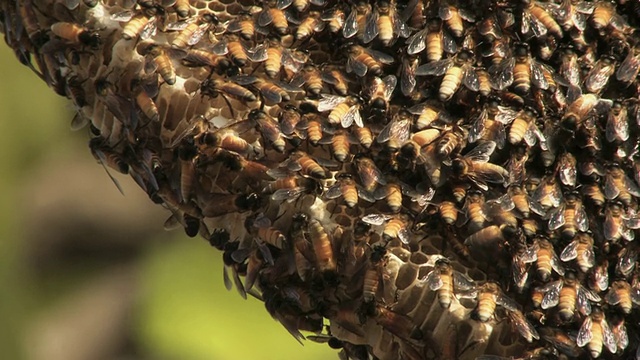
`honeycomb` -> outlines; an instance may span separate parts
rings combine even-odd
[[[637,234],[640,173],[639,140],[640,1],[634,0],[605,1],[385,0],[235,0],[213,1],[167,0],[19,0],[1,2],[2,32],[18,59],[60,95],[71,99],[77,111],[71,129],[91,128],[90,151],[105,169],[130,175],[152,200],[170,211],[165,228],[182,227],[191,238],[200,235],[224,254],[226,287],[264,301],[267,311],[299,341],[307,339],[337,348],[341,359],[474,359],[639,358],[638,306],[640,299]]]

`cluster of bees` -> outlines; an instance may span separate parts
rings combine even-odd
[[[554,1],[237,0],[205,1],[171,0],[20,0],[2,3],[0,13],[6,41],[19,58],[59,94],[71,98],[77,109],[72,128],[89,128],[91,153],[108,170],[129,174],[152,200],[172,211],[165,227],[183,227],[189,236],[201,235],[223,253],[226,286],[263,300],[269,313],[299,341],[306,338],[338,348],[342,359],[476,359],[639,358],[640,270],[636,266],[640,245],[633,241],[639,227],[640,167],[639,138],[640,3],[636,0]]]

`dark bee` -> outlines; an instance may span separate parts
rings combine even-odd
[[[629,126],[627,106],[626,104],[620,101],[614,101],[607,118],[607,122],[605,132],[607,142],[620,143],[627,141],[630,135]]]
[[[621,15],[617,13],[613,3],[605,1],[600,1],[595,3],[591,18],[591,25],[597,30],[604,32],[608,30],[612,32],[619,32],[623,33],[628,30],[629,26]]]
[[[368,304],[374,302],[382,274],[382,269],[386,264],[386,248],[382,246],[378,246],[373,248],[370,258],[369,265],[364,275],[363,290],[362,292],[364,304]]]
[[[391,56],[381,52],[363,47],[359,45],[350,45],[347,49],[348,58],[346,68],[347,72],[353,72],[358,76],[363,77],[368,73],[378,76],[383,73],[383,67],[386,65],[391,64],[396,60]]]
[[[379,134],[377,138],[377,143],[386,143],[388,150],[395,151],[404,145],[407,140],[408,140],[411,133],[411,126],[412,120],[407,111],[399,111],[390,122]]]
[[[51,32],[55,35],[63,39],[72,43],[87,46],[93,49],[98,49],[102,42],[99,32],[92,31],[84,27],[77,24],[65,22],[58,22],[51,25]]]
[[[387,183],[384,175],[376,165],[374,161],[367,157],[363,156],[357,156],[355,159],[355,167],[361,181],[361,185],[369,192],[373,192],[378,185],[386,185]]]
[[[308,97],[309,96],[319,96],[322,91],[324,86],[324,82],[320,71],[317,67],[310,65],[305,65],[292,81],[291,85],[299,87],[303,85]]]
[[[286,145],[285,139],[278,125],[278,122],[261,110],[253,109],[248,115],[248,120],[251,122],[255,122],[257,128],[263,136],[274,149],[280,153],[284,152]]]
[[[189,49],[183,59],[183,63],[188,66],[210,66],[217,69],[222,70],[228,69],[231,64],[228,59],[224,56],[215,54],[215,53],[200,49]]]
[[[416,75],[430,75],[439,76],[444,75],[439,91],[439,97],[442,102],[451,99],[462,83],[470,90],[475,92],[479,91],[480,85],[478,75],[473,66],[473,55],[467,51],[459,52],[455,58],[451,58],[430,63],[420,66],[416,71]]]
[[[611,107],[612,103],[610,100],[600,99],[596,94],[583,94],[572,102],[567,109],[562,119],[562,123],[564,127],[570,130],[577,130],[581,125],[586,123],[591,128],[596,116],[607,111]]]
[[[238,212],[238,213],[242,213],[250,211],[255,211],[260,208],[263,202],[260,196],[254,193],[248,194],[211,194],[210,198],[216,201],[206,204],[201,204],[202,214],[207,217],[216,217]]]
[[[346,16],[343,8],[339,6],[334,6],[334,7],[326,11],[321,14],[321,19],[327,23],[327,27],[330,32],[334,34],[342,30],[346,20]]]
[[[417,83],[416,81],[415,74],[419,64],[419,57],[414,57],[407,56],[402,58],[402,65],[400,77],[401,88],[403,95],[410,97],[414,92],[415,87]]]
[[[286,201],[291,202],[297,200],[302,194],[318,194],[321,190],[319,185],[316,180],[299,176],[290,176],[278,179],[268,184],[263,190],[264,193],[271,194],[271,199],[275,201]]]
[[[357,34],[360,39],[364,39],[365,29],[367,27],[371,28],[374,23],[373,21],[372,8],[368,1],[360,0],[354,2],[350,12],[345,21],[342,30],[342,34],[344,38],[350,38]],[[368,27],[367,24],[371,24]]]

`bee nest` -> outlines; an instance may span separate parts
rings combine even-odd
[[[637,268],[640,188],[639,131],[640,5],[639,1],[524,1],[266,0],[195,1],[191,0],[22,0],[2,2],[2,32],[18,58],[60,95],[73,99],[77,112],[71,127],[91,129],[90,151],[105,168],[130,175],[151,199],[171,211],[166,227],[183,227],[189,236],[201,235],[224,254],[226,287],[263,300],[268,311],[298,340],[308,338],[340,349],[341,358],[360,359],[631,358],[638,357],[640,288]]]

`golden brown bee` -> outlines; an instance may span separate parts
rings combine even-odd
[[[81,45],[87,46],[93,49],[97,49],[100,45],[102,41],[99,33],[90,30],[80,25],[66,22],[58,22],[51,25],[51,32],[55,35],[71,43]]]
[[[159,121],[159,116],[158,109],[154,101],[141,86],[135,96],[136,103],[142,112],[146,117],[152,121]]]
[[[455,40],[448,31],[442,28],[442,22],[438,19],[431,19],[423,30],[417,32],[407,40],[407,53],[410,55],[418,54],[426,49],[426,55],[429,62],[433,62],[440,61],[444,53],[455,54],[458,49]]]
[[[419,58],[416,56],[404,56],[402,59],[402,63],[401,67],[400,76],[401,90],[403,94],[408,97],[415,95],[414,90],[416,86],[416,82],[415,73],[419,65]]]
[[[234,18],[227,26],[226,31],[232,33],[239,33],[241,38],[248,41],[252,39],[254,35],[256,30],[255,23],[251,15],[246,13],[243,13]]]
[[[169,51],[173,54],[175,50],[167,49],[162,46],[151,43],[140,43],[137,48],[137,52],[146,57],[147,66],[155,67],[155,71],[162,77],[167,84],[172,85],[176,83],[176,74],[172,59],[169,55]]]
[[[402,339],[410,340],[408,339],[419,340],[423,338],[422,331],[413,323],[410,317],[397,313],[382,306],[377,306],[376,309],[374,318],[377,323],[392,334]],[[420,354],[414,351],[411,356],[415,356]]]
[[[260,271],[265,264],[260,253],[258,249],[254,249],[250,254],[247,259],[247,267],[245,279],[244,287],[247,292],[253,287]]]
[[[573,319],[576,307],[582,315],[586,316],[591,313],[591,306],[589,301],[598,302],[602,299],[590,290],[582,286],[576,278],[574,272],[566,272],[564,278],[548,284],[539,289],[541,291],[545,293],[544,297],[541,304],[542,309],[546,309],[554,307],[558,304],[558,315],[563,322],[567,322]]]
[[[584,81],[584,85],[587,91],[591,93],[600,94],[608,82],[610,77],[614,73],[616,65],[615,59],[611,56],[605,55],[599,59],[585,77]]]
[[[629,343],[629,336],[626,328],[624,319],[618,319],[616,322],[616,317],[612,317],[611,326],[611,330],[616,340],[617,347],[618,351],[624,351],[628,347]],[[640,353],[636,349],[636,358]]]
[[[598,115],[605,112],[610,108],[612,104],[610,100],[600,99],[596,94],[582,94],[570,104],[562,119],[563,126],[570,130],[576,130],[584,123],[589,123],[589,127],[591,127],[590,123],[593,122]]]
[[[390,151],[394,152],[405,144],[411,133],[411,129],[412,119],[409,113],[403,110],[399,110],[394,116],[387,126],[381,131],[376,139],[378,143],[386,143],[387,147]]]
[[[288,22],[287,17],[282,9],[275,7],[271,7],[265,6],[262,12],[260,12],[257,18],[257,24],[261,27],[266,27],[270,25],[274,28],[279,35],[286,35],[289,31],[289,26]]]
[[[410,240],[410,233],[407,227],[406,219],[400,215],[396,216],[391,216],[380,214],[370,214],[363,217],[362,219],[365,223],[376,226],[385,225],[382,234],[384,241],[388,242],[394,239],[400,239],[404,244],[408,244]]]
[[[476,232],[482,228],[487,218],[487,214],[485,212],[485,199],[483,194],[477,191],[467,192],[466,200],[463,209],[462,216],[458,218],[457,225],[460,227],[468,222],[469,231]]]
[[[343,71],[336,67],[330,66],[324,66],[322,70],[321,76],[323,81],[333,86],[332,87],[339,95],[346,96],[349,90],[348,81]]]
[[[625,173],[619,166],[613,165],[607,168],[604,187],[604,194],[607,200],[617,200],[623,203],[624,205],[629,206],[633,200],[634,197],[640,197],[640,189]]]
[[[384,246],[375,246],[372,250],[368,267],[364,275],[363,290],[362,292],[363,296],[363,300],[365,304],[374,302],[382,274],[382,269],[386,264],[387,258],[386,254],[387,250]]]
[[[608,28],[618,31],[624,32],[628,26],[628,25],[622,16],[618,14],[613,3],[605,1],[600,1],[595,3],[595,6],[592,13],[591,20],[592,26],[597,30],[602,31]]]
[[[592,289],[602,292],[607,290],[609,286],[609,279],[608,268],[609,264],[607,260],[604,260],[594,268],[591,274],[590,280],[589,284]],[[626,263],[627,259],[623,256],[618,264]]]
[[[457,220],[459,211],[454,203],[447,201],[442,201],[439,206],[439,212],[441,217],[443,221],[449,225],[453,225]]]
[[[501,290],[499,284],[492,282],[487,282],[476,289],[477,293],[476,297],[477,301],[477,307],[471,315],[481,322],[487,322],[494,314],[497,305],[500,305],[510,312],[513,312],[519,310],[516,302],[505,295]]]
[[[434,62],[428,63],[419,67],[416,71],[416,75],[427,75],[440,76],[444,75],[442,82],[439,89],[439,97],[442,102],[450,100],[462,83],[470,90],[475,92],[479,91],[480,83],[477,73],[473,65],[473,54],[467,51],[460,51],[455,58],[450,58]]]
[[[530,219],[523,219],[522,222],[522,229],[524,234],[528,237],[532,237],[537,234],[540,229],[540,225],[538,221],[534,219],[528,218]]]
[[[321,273],[334,272],[336,269],[336,264],[333,251],[331,239],[322,225],[317,219],[311,219],[309,222],[309,234],[313,247],[316,258],[316,266]]]
[[[606,200],[603,192],[599,184],[586,184],[582,186],[582,192],[584,196],[591,201],[594,205],[598,207],[602,207]]]
[[[368,1],[360,0],[354,3],[349,14],[344,22],[344,25],[342,29],[342,33],[343,37],[348,39],[357,34],[360,39],[363,39],[365,32],[365,28],[372,28],[374,19],[372,13],[372,8]]]
[[[496,146],[495,142],[486,142],[477,146],[464,156],[454,159],[452,163],[452,170],[454,175],[458,178],[466,178],[470,180],[481,189],[486,191],[488,189],[487,182],[494,183],[504,183],[507,179],[509,174],[505,169],[498,165],[489,163],[489,159]]]
[[[457,7],[443,2],[440,6],[438,10],[438,16],[444,21],[451,32],[455,37],[459,38],[463,36],[464,30],[464,21],[475,22],[475,19],[472,13],[467,9]]]
[[[600,308],[595,308],[592,314],[585,319],[580,329],[576,338],[576,343],[579,347],[583,347],[586,345],[590,353],[593,358],[598,358],[602,351],[603,344],[613,354],[615,354],[617,350],[617,342],[607,322],[604,314]]]
[[[630,135],[629,128],[627,105],[620,101],[614,101],[608,115],[605,133],[608,142],[617,143],[621,143],[627,141]]]
[[[277,78],[283,65],[283,57],[286,52],[284,48],[278,39],[273,39],[269,41],[269,46],[266,50],[267,55],[264,64],[265,73],[271,78]]]
[[[172,40],[172,46],[180,48],[183,48],[197,44],[204,36],[211,26],[218,23],[218,19],[212,14],[205,14],[197,20],[186,24],[180,31],[178,35]]]
[[[520,215],[526,219],[530,216],[530,211],[528,195],[522,186],[517,185],[513,185],[509,187],[508,192],[514,204],[514,207]]]
[[[553,208],[556,208],[560,206],[562,199],[562,191],[557,180],[556,180],[555,176],[545,176],[530,197],[530,209],[535,213],[542,216],[546,215],[547,211]]]
[[[345,97],[333,95],[322,95],[318,105],[318,111],[321,112],[331,111],[327,118],[330,124],[335,125],[340,124],[345,128],[349,127],[354,123],[359,127],[363,127],[364,125],[360,112],[360,102],[357,98],[350,96]]]
[[[346,16],[343,8],[339,6],[334,6],[334,7],[326,11],[321,14],[321,19],[327,23],[327,27],[331,33],[336,33],[342,29],[345,23]]]
[[[285,248],[287,240],[286,236],[277,228],[273,227],[270,219],[262,213],[258,213],[255,217],[247,217],[248,227],[251,231],[258,239],[279,249]],[[263,252],[263,255],[268,263],[273,264],[273,258]]]
[[[278,125],[277,121],[263,111],[255,109],[248,114],[249,123],[254,121],[259,131],[262,135],[275,150],[281,153],[284,152],[286,144],[285,139]]]
[[[247,86],[249,85],[262,95],[267,105],[273,105],[291,100],[289,93],[298,93],[305,92],[301,89],[283,82],[272,82],[265,79],[253,76],[240,75],[233,78],[233,81],[243,86]]]
[[[386,185],[387,182],[383,173],[379,170],[374,161],[367,157],[363,156],[356,156],[355,160],[355,164],[356,170],[360,178],[362,187],[369,192],[373,192],[378,185]]]
[[[250,49],[241,41],[237,35],[230,33],[226,34],[225,38],[212,47],[212,52],[218,55],[228,55],[233,63],[242,68],[251,62],[259,62],[267,60],[267,49],[263,46],[258,46],[254,49]]]
[[[551,14],[543,7],[546,5],[534,0],[523,0],[524,7],[523,10],[520,30],[523,35],[531,33],[536,37],[540,37],[545,35],[548,32],[559,38],[563,37],[562,29]]]
[[[107,166],[123,174],[128,174],[130,169],[129,165],[123,157],[102,144],[101,141],[96,140],[92,140],[89,144],[90,149],[94,157],[103,167],[105,171],[116,187],[121,193],[124,193],[118,181],[112,176],[107,167]],[[99,139],[98,137],[93,139]]]
[[[385,114],[389,108],[389,102],[397,84],[397,78],[393,75],[389,75],[381,79],[378,77],[373,77],[370,84],[367,84],[364,90],[369,101],[370,111],[379,114]],[[398,113],[406,113],[405,111],[401,111]]]
[[[473,280],[467,276],[453,269],[448,259],[436,254],[433,258],[434,269],[422,280],[428,286],[431,291],[437,291],[437,297],[440,305],[444,308],[449,308],[454,297],[459,293],[472,290],[475,286]]]
[[[280,129],[284,136],[289,139],[294,137],[294,135],[299,135],[297,131],[298,127],[302,120],[302,116],[298,108],[292,105],[286,104],[278,116],[278,120],[280,127]]]
[[[524,140],[527,145],[531,147],[540,139],[542,144],[544,141],[544,136],[536,124],[536,115],[533,109],[527,107],[518,113],[513,121],[509,130],[508,137],[510,143],[514,145],[518,144]]]
[[[147,40],[157,32],[157,22],[155,16],[149,17],[144,14],[140,14],[134,15],[132,12],[126,11],[114,14],[110,17],[114,20],[125,23],[122,32],[122,37],[126,40],[137,39],[139,36],[141,40]]]
[[[201,82],[200,89],[201,94],[214,98],[222,94],[224,97],[229,96],[240,101],[247,102],[252,102],[257,100],[257,97],[251,91],[240,85],[234,82],[220,79],[207,79]],[[229,103],[230,109],[232,107]]]
[[[295,36],[296,40],[301,41],[308,39],[316,33],[321,32],[324,28],[326,24],[321,18],[321,14],[317,11],[313,11],[308,13],[306,17],[300,22],[296,31]]]
[[[243,156],[246,156],[253,151],[253,146],[244,139],[238,136],[237,132],[227,128],[228,129],[223,129],[213,132],[207,132],[195,140],[207,146],[217,147],[237,153]]]
[[[388,46],[399,36],[404,37],[408,36],[409,30],[399,17],[396,8],[395,0],[376,0],[373,11],[371,11],[366,18],[364,33],[362,35],[362,41],[366,44],[378,37],[380,41],[384,46]]]
[[[303,115],[302,119],[296,128],[299,130],[303,130],[307,132],[304,135],[309,141],[312,145],[317,145],[323,137],[324,126],[321,122],[321,117],[317,114],[310,113]]]
[[[275,201],[283,201],[292,202],[298,199],[302,194],[318,194],[321,190],[320,185],[316,180],[299,176],[290,176],[278,179],[268,184],[263,190],[264,193],[271,193],[271,199]]]
[[[564,275],[565,271],[561,264],[559,259],[554,250],[553,244],[547,240],[540,238],[536,238],[534,244],[528,248],[522,258],[524,263],[529,263],[536,262],[537,272],[538,276],[543,282],[547,282],[552,274],[552,270],[555,270],[559,275]]]
[[[358,140],[359,143],[366,149],[370,148],[373,142],[373,135],[371,131],[368,127],[357,127],[352,130]]]
[[[387,205],[392,213],[396,213],[400,211],[402,207],[403,191],[404,191],[401,185],[393,182],[388,182],[386,186],[378,188],[374,193],[375,200],[379,200],[386,199]]]
[[[301,280],[305,281],[312,268],[313,256],[309,241],[305,237],[305,233],[307,232],[309,219],[307,215],[303,213],[298,213],[293,216],[290,231],[290,238],[293,243],[294,257],[297,273]]]
[[[294,86],[299,87],[303,85],[308,97],[309,96],[319,96],[323,89],[324,83],[320,70],[316,66],[310,65],[305,65],[296,75],[292,80],[291,85]]]
[[[545,90],[549,89],[549,84],[544,74],[552,71],[531,57],[529,46],[527,43],[516,43],[513,56],[507,57],[498,64],[490,66],[489,71],[491,77],[493,90],[504,90],[512,84],[514,85],[514,92],[522,96],[530,94],[531,84],[540,89]]]
[[[638,218],[634,212],[626,213],[621,203],[617,202],[608,204],[605,209],[605,219],[603,225],[604,238],[615,243],[622,238],[627,241],[631,241],[635,239],[635,234],[634,229],[640,228],[640,218]]]
[[[350,45],[347,50],[348,57],[346,67],[347,72],[351,73],[352,72],[358,76],[363,77],[368,73],[377,76],[382,74],[384,65],[392,64],[395,60],[393,57],[385,53],[380,52],[376,50],[365,48],[359,45]]]
[[[350,145],[357,142],[351,135],[344,130],[337,130],[330,136],[324,138],[318,143],[323,144],[327,144],[331,145],[331,149],[333,156],[336,160],[340,162],[344,162],[350,154]]]
[[[301,151],[297,151],[292,154],[287,161],[287,169],[291,171],[298,171],[302,176],[309,177],[316,179],[327,179],[327,172],[325,169],[318,161],[320,161],[326,165],[330,163],[326,161],[316,160],[307,154]]]
[[[364,189],[353,180],[351,174],[347,173],[341,173],[336,176],[336,183],[327,189],[325,196],[329,199],[334,199],[342,196],[346,205],[351,208],[355,207],[360,199],[373,203],[375,199],[372,194]]]
[[[408,111],[413,114],[418,116],[414,126],[416,130],[420,130],[424,129],[428,127],[433,123],[437,121],[441,121],[445,123],[449,123],[453,122],[452,116],[445,111],[438,103],[428,101],[423,103],[415,105],[409,108]]]
[[[46,41],[45,35],[43,31],[38,23],[38,19],[32,1],[28,0],[18,7],[19,15],[21,19],[27,34],[28,38],[36,45],[40,45]]]
[[[570,86],[568,91],[574,91],[580,87],[582,82],[581,77],[581,72],[580,67],[578,61],[578,57],[575,51],[572,47],[566,47],[562,49],[560,59],[561,61],[558,73],[560,75],[565,79],[566,79]]]
[[[191,8],[188,0],[176,0],[174,6],[176,12],[181,18],[185,18],[189,16],[190,10]]]
[[[628,83],[633,81],[637,76],[640,70],[640,51],[636,48],[630,48],[627,55],[618,68],[616,72],[616,79],[622,82]]]
[[[203,216],[212,217],[217,217],[236,212],[241,213],[257,210],[262,204],[262,200],[259,195],[253,193],[248,194],[210,194],[210,199],[215,199],[215,203],[202,206],[202,210]]]
[[[637,285],[633,289],[628,282],[624,280],[613,281],[609,288],[609,291],[605,297],[606,302],[611,305],[618,305],[625,314],[630,314],[632,310],[633,305],[640,305],[640,290]]]
[[[505,239],[504,234],[505,227],[503,227],[496,225],[491,225],[480,230],[472,234],[465,239],[464,244],[473,247],[475,246],[480,247],[494,246],[493,245],[502,243]]]
[[[573,239],[578,232],[586,232],[589,228],[589,223],[586,212],[579,195],[576,193],[572,193],[565,195],[565,201],[557,208],[550,212],[548,225],[550,230],[553,231],[559,229],[561,230],[561,236],[565,239]]]
[[[215,53],[200,49],[189,49],[183,59],[183,63],[188,66],[210,66],[217,69],[223,70],[229,68],[230,64],[229,60],[224,56],[215,54]]]
[[[595,265],[595,256],[593,247],[594,243],[593,239],[588,233],[578,233],[574,240],[565,247],[560,256],[561,260],[566,262],[575,259],[582,272],[586,272]]]

